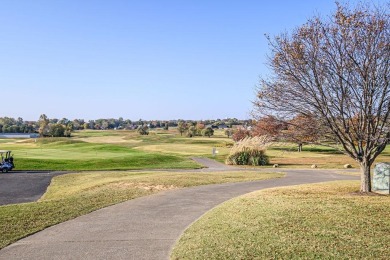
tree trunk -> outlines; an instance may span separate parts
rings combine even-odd
[[[361,163],[360,165],[361,171],[361,184],[360,191],[363,192],[371,192],[371,176],[370,167],[371,165],[365,163]]]
[[[303,147],[302,143],[299,143],[298,146],[298,152],[301,152],[302,150],[302,145]]]

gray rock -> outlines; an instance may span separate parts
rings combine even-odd
[[[384,194],[390,194],[390,163],[379,163],[375,165],[372,183],[372,191]]]

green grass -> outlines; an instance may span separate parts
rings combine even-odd
[[[193,169],[200,168],[202,166],[188,159],[169,155],[163,155],[155,153],[150,153],[146,155],[143,153],[138,154],[136,153],[131,156],[105,159],[87,159],[75,161],[71,159],[34,159],[22,158],[17,161],[17,170],[66,170],[74,171],[91,170],[128,170],[151,169]]]
[[[233,199],[210,211],[186,230],[171,254],[171,259],[388,259],[389,255],[390,233],[390,196],[366,196],[356,193],[359,189],[359,183],[355,181],[345,181],[270,189],[252,193]]]
[[[153,131],[149,136],[141,136],[135,131],[94,131],[88,130],[74,132],[72,138],[44,138],[20,140],[8,140],[2,144],[0,148],[12,150],[15,158],[16,170],[106,170],[129,169],[189,169],[200,168],[201,166],[190,159],[191,156],[205,156],[211,153],[212,147],[219,146],[227,152],[226,143],[231,141],[221,137],[209,138],[198,137],[190,138],[182,137],[174,130],[167,131],[161,130]]]
[[[90,172],[86,173],[80,173],[68,174],[55,177],[44,196],[38,202],[0,206],[0,249],[26,236],[42,230],[47,227],[54,225],[101,208],[131,199],[152,194],[164,190],[194,186],[220,183],[259,180],[282,177],[284,174],[276,173],[234,172],[207,172],[201,173],[157,172]]]
[[[71,138],[44,138],[20,140],[14,139],[0,139],[0,149],[13,151],[15,158],[16,170],[103,170],[126,169],[148,169],[157,168],[162,169],[175,168],[179,169],[188,168],[197,168],[202,167],[194,162],[189,157],[196,156],[212,158],[212,148],[216,147],[219,153],[214,159],[223,163],[228,154],[233,141],[223,135],[223,131],[216,131],[216,135],[210,138],[206,137],[197,137],[189,138],[181,135],[173,128],[169,130],[153,129],[148,136],[140,136],[136,131],[112,130],[103,131],[91,130],[76,131]],[[266,153],[270,158],[270,166],[278,163],[280,167],[297,168],[309,168],[314,163],[320,168],[343,168],[343,164],[350,164],[355,168],[359,168],[358,164],[352,159],[329,147],[313,145],[305,145],[302,152],[298,154],[296,144],[283,143],[271,146]],[[390,146],[378,157],[377,162],[390,161]]]
[[[14,151],[16,165],[18,170],[22,169],[59,170],[106,170],[129,169],[165,169],[198,168],[202,167],[189,159],[181,155],[176,156],[171,154],[167,154],[154,152],[146,152],[123,145],[87,143],[75,140],[74,142],[53,142],[42,145],[36,149],[20,149]]]
[[[120,136],[124,134],[131,134],[132,132],[133,131],[129,131],[121,130],[120,131],[114,130],[84,130],[80,131],[76,131],[72,133],[72,136],[81,137],[95,137],[108,136],[112,136],[119,135]]]
[[[143,151],[126,144],[94,143],[90,143],[76,139],[60,138],[53,139],[49,138],[41,139],[35,143],[30,140],[23,143],[16,143],[2,146],[2,148],[12,150],[15,158],[16,170],[104,170],[127,169],[165,169],[200,168],[201,166],[191,160],[186,156],[182,154],[178,154],[162,153],[150,151]]]

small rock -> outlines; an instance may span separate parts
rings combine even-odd
[[[352,168],[352,165],[348,164],[345,164],[344,167],[345,169],[350,168]]]
[[[273,167],[274,168],[278,168],[280,166],[278,164],[274,164]]]
[[[317,166],[318,165],[314,164],[310,167],[314,169],[315,168],[317,168]]]

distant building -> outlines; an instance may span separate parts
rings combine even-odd
[[[210,125],[206,125],[205,128],[220,129],[225,129],[229,128],[226,124],[216,125],[208,124]]]
[[[221,129],[225,129],[230,128],[225,124],[221,124],[217,126],[219,127],[217,128]]]
[[[31,138],[38,138],[39,136],[39,134],[35,133],[0,133],[0,138],[11,138],[9,139],[20,138],[24,139]]]

